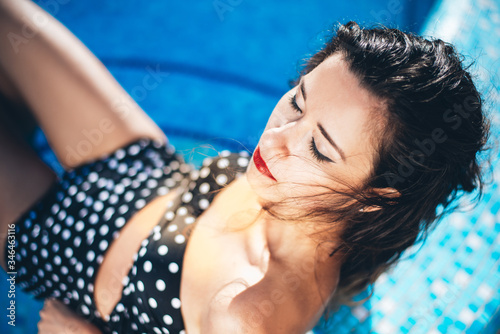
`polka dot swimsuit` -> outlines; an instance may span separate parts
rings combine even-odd
[[[181,312],[180,288],[183,258],[187,242],[199,216],[207,209],[215,196],[216,192],[244,173],[249,160],[248,153],[234,154],[224,151],[215,159],[207,158],[199,171],[184,163],[181,157],[175,154],[171,146],[147,139],[139,139],[102,158],[85,164],[63,174],[42,198],[20,217],[16,224],[16,249],[17,281],[24,291],[32,293],[36,299],[55,297],[81,316],[95,324],[104,333],[185,333]],[[122,296],[108,318],[104,319],[97,311],[93,296],[95,277],[108,247],[132,215],[158,196],[164,195],[180,186],[183,192],[168,204],[164,216],[142,243],[130,271],[122,282]]]

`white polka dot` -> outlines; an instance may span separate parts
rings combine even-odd
[[[144,271],[146,272],[150,272],[152,268],[152,263],[148,260],[149,261],[145,261],[143,267]]]
[[[72,249],[68,247],[68,248],[65,249],[64,254],[67,258],[69,258],[73,255],[73,251]]]
[[[79,247],[81,243],[81,237],[78,236],[74,238],[73,243],[75,247]]]
[[[114,208],[110,207],[106,209],[104,213],[103,217],[105,221],[108,221],[114,213],[115,212]]]
[[[70,238],[71,234],[72,233],[68,230],[67,229],[63,230],[63,231],[61,235],[64,240],[68,240]]]
[[[94,213],[89,216],[89,220],[90,224],[96,224],[99,220],[98,214]]]
[[[125,219],[122,217],[118,217],[115,221],[115,226],[119,228],[123,226],[125,223]]]
[[[84,298],[85,303],[89,305],[93,304],[92,303],[91,299],[89,295],[85,294],[83,300]]]
[[[125,163],[120,163],[117,169],[117,171],[119,174],[123,174],[126,173],[127,169],[127,167]]]
[[[202,178],[206,178],[210,173],[210,169],[207,167],[205,167],[200,170],[200,177]]]
[[[157,241],[161,239],[161,234],[159,233],[154,233],[153,238],[153,240]]]
[[[140,199],[136,201],[135,206],[137,209],[141,209],[142,208],[146,205],[146,201],[144,199]]]
[[[188,212],[186,207],[181,207],[177,210],[177,214],[182,216],[187,214],[187,212]]]
[[[175,274],[176,273],[178,272],[179,268],[178,264],[174,262],[173,262],[169,264],[169,268],[168,266],[170,272]]]
[[[139,291],[144,291],[144,285],[142,281],[140,280],[138,280],[137,283],[137,287]]]
[[[156,334],[162,334],[162,332],[158,327],[154,327],[153,329]]]
[[[82,312],[86,315],[88,315],[90,312],[89,308],[85,305],[82,305],[81,308]]]
[[[48,217],[45,222],[46,227],[50,228],[53,224],[54,223],[54,219],[52,217]]]
[[[181,307],[181,302],[178,298],[174,298],[171,300],[171,304],[173,308],[178,309]]]
[[[36,255],[33,255],[32,257],[32,261],[34,265],[37,265],[38,263],[38,259]]]
[[[205,209],[208,208],[209,204],[209,201],[206,199],[202,199],[199,201],[199,205],[201,209]]]
[[[99,188],[104,188],[106,185],[107,187],[108,181],[105,179],[99,179],[97,182],[98,189]]]
[[[109,228],[108,225],[102,225],[99,230],[100,235],[104,236],[109,232]]]
[[[164,291],[166,287],[166,284],[164,280],[160,279],[157,280],[155,285],[156,285],[157,290],[162,291]]]
[[[93,229],[88,229],[86,233],[87,243],[91,244],[93,241],[94,237],[96,233],[97,232]]]
[[[202,163],[203,166],[207,166],[211,164],[213,160],[212,158],[208,157],[209,158],[205,158]]]
[[[71,227],[73,225],[74,221],[74,217],[70,216],[68,216],[65,221],[66,225],[69,227]]]
[[[124,305],[122,303],[118,303],[116,306],[116,310],[119,312],[123,312],[125,309]]]
[[[67,275],[69,273],[69,269],[65,266],[62,266],[61,269],[60,268],[62,274]],[[68,278],[70,278],[69,276]]]
[[[88,277],[92,277],[93,271],[94,273],[94,268],[92,267],[88,267],[86,272]]]
[[[43,258],[47,258],[48,256],[48,251],[45,249],[41,249],[41,255]]]
[[[89,190],[91,186],[89,182],[87,181],[86,181],[82,183],[81,188],[83,191],[87,191]]]
[[[130,146],[128,150],[128,153],[131,155],[136,155],[140,150],[140,146],[136,144],[137,145]]]
[[[185,193],[182,197],[183,202],[187,203],[191,201],[193,197],[192,193],[190,192],[186,192],[188,193]]]
[[[82,218],[86,217],[88,213],[88,209],[86,208],[82,208],[79,212],[79,216]]]
[[[128,205],[124,204],[120,206],[118,210],[121,214],[123,214],[127,212],[129,208],[128,209]]]
[[[128,202],[132,201],[132,199],[133,199],[135,195],[133,191],[129,190],[131,191],[128,191],[125,195],[124,199]]]
[[[220,186],[225,185],[228,179],[226,175],[225,174],[221,174],[216,177],[216,181]]]
[[[84,280],[81,278],[80,277],[77,281],[77,286],[79,289],[83,289],[84,287]]]
[[[64,207],[68,208],[71,204],[72,201],[71,200],[69,197],[66,197],[63,201],[62,203]]]
[[[51,208],[52,214],[56,214],[58,213],[60,208],[58,204],[56,203],[57,204],[53,204],[53,206]]]
[[[87,253],[86,257],[89,262],[93,261],[95,257],[95,252],[91,250],[88,252]]]
[[[221,169],[224,169],[228,167],[229,165],[229,161],[226,159],[224,158],[217,161],[217,167]]]
[[[59,224],[55,224],[52,228],[54,234],[58,234],[61,230],[61,226]]]
[[[173,220],[173,219],[175,216],[174,212],[170,211],[169,211],[165,214],[165,218],[170,221]]]
[[[79,192],[76,196],[76,198],[77,202],[81,202],[85,200],[86,198],[85,194],[83,192]]]
[[[202,183],[199,188],[200,193],[205,194],[210,190],[210,185],[207,183]]]
[[[153,298],[149,298],[148,301],[149,305],[153,308],[157,308],[158,305],[155,299]]]
[[[102,201],[106,201],[109,197],[110,196],[108,191],[104,190],[100,192],[98,198]]]
[[[81,272],[83,269],[83,264],[80,262],[78,262],[75,267],[75,269],[77,272]]]
[[[174,239],[176,243],[181,244],[185,242],[185,237],[181,234],[177,234],[179,235],[176,235]]]
[[[102,240],[99,244],[99,248],[101,251],[105,251],[107,249],[108,243],[106,240]]]
[[[168,253],[168,247],[166,245],[162,245],[158,247],[158,254],[163,256],[164,255]]]
[[[164,315],[163,318],[163,320],[165,324],[170,325],[173,323],[173,320],[171,316],[167,314],[168,315]]]
[[[94,202],[94,203],[93,207],[96,212],[99,212],[103,210],[104,206],[103,202],[99,201],[98,201]]]
[[[84,228],[84,223],[82,221],[78,221],[75,226],[75,229],[78,231],[82,231]]]
[[[118,202],[119,198],[116,194],[112,194],[109,199],[109,203],[112,204],[116,204]]]
[[[173,232],[177,230],[178,228],[179,227],[175,224],[172,223],[168,225],[167,229],[169,232]]]
[[[97,181],[98,179],[99,178],[97,173],[95,172],[91,172],[88,176],[88,178],[87,178],[89,182],[93,183]]]
[[[69,187],[68,190],[68,194],[71,196],[75,195],[77,191],[77,189],[76,185],[73,185]]]
[[[39,225],[34,225],[33,228],[32,233],[31,233],[34,238],[35,236],[35,238],[39,235],[40,229],[41,229]]]
[[[190,224],[194,223],[195,219],[192,217],[186,217],[185,219],[185,223],[188,224]]]
[[[243,157],[239,157],[241,158],[238,158],[237,162],[240,167],[247,167],[248,165],[248,159]]]
[[[123,193],[125,189],[125,186],[122,184],[117,184],[114,189],[115,194],[119,194],[118,195]]]

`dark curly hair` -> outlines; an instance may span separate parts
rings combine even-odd
[[[489,132],[489,123],[483,112],[482,99],[472,80],[467,67],[462,65],[463,57],[457,53],[453,46],[439,39],[430,40],[394,29],[383,27],[364,29],[352,21],[339,27],[323,48],[309,59],[300,75],[306,75],[331,55],[339,54],[359,80],[362,86],[381,100],[385,106],[380,113],[385,121],[376,139],[377,154],[372,173],[360,189],[353,189],[349,196],[357,201],[345,201],[343,205],[320,205],[304,216],[322,217],[329,223],[343,221],[338,239],[337,246],[331,255],[341,255],[342,261],[339,285],[330,306],[345,302],[364,289],[400,258],[403,252],[418,241],[424,240],[430,228],[444,215],[455,209],[457,196],[476,191],[476,200],[481,197],[484,181],[477,153],[485,150]],[[393,189],[392,193],[373,191],[377,189]],[[378,210],[366,210],[369,206]]]

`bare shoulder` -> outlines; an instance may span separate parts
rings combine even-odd
[[[284,236],[295,243],[278,245],[282,240],[270,245],[269,259],[266,272],[261,280],[252,285],[245,285],[245,277],[228,285],[219,292],[218,296],[224,298],[214,298],[209,308],[209,312],[205,318],[210,319],[213,325],[217,324],[217,331],[224,331],[246,333],[305,333],[315,325],[321,316],[330,297],[336,289],[338,281],[340,265],[338,260],[321,253],[317,243],[311,242],[304,236],[297,235],[293,237],[291,230],[282,229],[280,234],[272,234]]]

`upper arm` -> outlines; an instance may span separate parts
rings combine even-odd
[[[318,267],[311,262],[294,265],[272,262],[263,278],[253,286],[245,286],[241,284],[229,285],[218,294],[218,298],[210,306],[205,318],[205,324],[201,326],[205,333],[218,333],[222,332],[241,333],[303,334],[312,328],[319,319],[329,298],[335,287],[337,280],[337,269],[327,269],[332,277],[328,278],[322,277],[324,273],[317,273]],[[334,286],[330,286],[333,280],[335,282]]]

